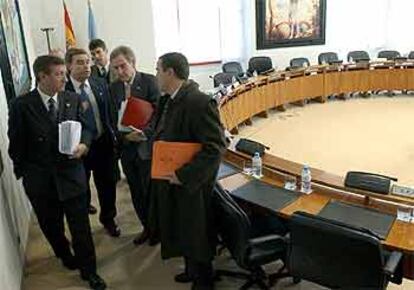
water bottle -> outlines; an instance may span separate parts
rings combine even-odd
[[[262,160],[259,153],[260,152],[256,152],[252,158],[252,173],[253,177],[257,178],[261,178],[262,176]]]
[[[311,171],[308,165],[304,165],[304,166],[301,173],[301,190],[302,192],[307,194],[311,193],[312,189],[311,188]]]
[[[233,86],[237,81],[237,78],[234,76],[232,76],[232,82]]]

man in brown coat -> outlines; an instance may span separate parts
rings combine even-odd
[[[216,102],[207,95],[201,92],[195,82],[188,80],[189,74],[189,65],[185,56],[179,53],[169,53],[160,57],[157,64],[157,77],[161,91],[166,94],[160,99],[158,115],[155,119],[155,129],[151,140],[161,140],[173,142],[184,142],[201,143],[202,149],[191,161],[180,168],[166,180],[152,180],[151,209],[150,221],[154,223],[153,231],[158,233],[160,238],[163,258],[183,256],[186,263],[186,275],[193,284],[192,289],[215,289],[212,277],[212,260],[214,256],[216,243],[216,234],[213,223],[212,192],[222,155],[225,149],[225,139],[223,129],[221,125]]]

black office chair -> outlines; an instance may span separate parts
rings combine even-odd
[[[367,51],[350,51],[347,55],[347,60],[348,62],[352,61],[356,63],[367,62],[368,62],[370,61],[370,57]],[[368,97],[372,94],[369,92],[363,92],[361,96]],[[352,92],[350,95],[351,96],[352,96],[356,93]]]
[[[302,57],[300,58],[294,58],[290,60],[290,67],[293,68],[299,68],[307,66],[310,66],[310,62],[309,62],[308,58]]]
[[[291,218],[290,223],[290,241],[287,262],[287,267],[292,277],[308,280],[330,288],[343,289],[386,289],[389,280],[401,284],[402,280],[401,262],[402,254],[398,252],[386,253],[381,246],[380,240],[366,231],[340,223],[302,212],[295,212]]]
[[[254,71],[255,71],[259,74],[270,71],[274,68],[273,67],[272,61],[270,57],[262,56],[258,56],[260,57],[254,57],[250,58],[248,65],[248,69],[247,71],[250,76],[253,75]]]
[[[414,51],[411,51],[408,55],[408,59],[412,60],[413,58],[414,60]]]
[[[234,75],[231,73],[224,73],[220,72],[222,73],[218,73],[213,76],[213,80],[214,86],[215,88],[219,86],[222,84],[226,86],[232,84],[233,79]]]
[[[347,60],[348,62],[352,60],[351,59],[355,62],[365,61],[369,61],[370,60],[370,56],[369,56],[368,52],[364,51],[350,51],[347,56]]]
[[[323,63],[329,64],[340,63],[343,61],[339,60],[337,53],[333,52],[323,52],[325,53],[320,53],[318,56],[318,64],[325,64]]]
[[[282,273],[284,267],[276,273],[268,275],[262,268],[263,265],[279,260],[284,260],[286,256],[286,250],[287,246],[285,238],[278,235],[269,235],[255,238],[251,238],[251,225],[247,215],[221,186],[217,184],[213,193],[214,209],[216,220],[216,225],[221,242],[229,251],[239,267],[247,271],[247,273],[224,270],[216,270],[217,277],[224,276],[246,279],[248,280],[240,289],[248,289],[254,285],[258,285],[262,289],[269,289],[277,279],[290,276],[288,273]],[[265,282],[269,280],[268,284]]]
[[[392,50],[382,50],[384,51],[380,51],[377,56],[379,58],[384,58],[388,60],[394,60],[397,58],[401,57],[401,55],[398,51]],[[393,91],[388,91],[388,96],[390,96],[390,97],[395,95],[395,92]],[[377,91],[376,94],[380,93],[380,91]]]
[[[231,73],[235,76],[242,77],[244,74],[243,69],[240,63],[238,62],[232,61],[234,62],[228,62],[223,64],[222,67],[222,71],[225,73]]]
[[[380,51],[378,54],[378,58],[386,58],[388,60],[393,60],[399,57],[401,57],[400,53],[398,51],[390,50],[383,50],[385,51]]]

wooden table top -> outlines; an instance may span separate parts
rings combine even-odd
[[[337,200],[348,203],[352,203],[357,205],[382,211],[388,213],[396,211],[396,206],[392,206],[384,204],[380,201],[376,201],[376,204],[364,205],[364,200],[356,198],[352,199],[345,195],[338,195],[326,189],[324,190],[314,186],[311,195],[303,194],[293,202],[278,211],[273,213],[288,219],[295,211],[301,211],[316,215],[332,200]],[[395,220],[385,240],[382,241],[383,246],[389,250],[395,250],[403,253],[405,258],[404,265],[404,277],[414,280],[414,270],[412,266],[414,262],[414,224]],[[252,178],[241,173],[239,173],[224,178],[219,181],[225,189],[232,191],[242,186],[252,180]],[[265,175],[262,181],[273,185],[284,186],[282,181]]]

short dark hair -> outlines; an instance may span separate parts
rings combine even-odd
[[[161,65],[164,71],[165,69],[171,68],[174,72],[177,77],[182,80],[187,80],[189,77],[189,64],[187,59],[183,54],[176,52],[171,52],[173,53],[168,53],[163,55],[159,58],[161,61]]]
[[[94,39],[90,41],[89,45],[89,49],[90,51],[94,50],[98,48],[102,48],[105,52],[107,49],[105,42],[101,39]]]
[[[59,57],[51,55],[43,55],[36,58],[33,64],[33,69],[37,82],[39,79],[40,73],[50,74],[52,66],[65,65],[65,63],[63,59]]]
[[[87,55],[89,56],[88,52],[84,49],[80,48],[72,48],[68,49],[65,55],[65,60],[66,64],[68,64],[72,63],[73,57],[77,55]]]
[[[121,55],[123,55],[129,63],[135,65],[136,61],[136,59],[135,55],[133,51],[130,47],[126,46],[119,46],[112,50],[112,51],[110,55],[110,61]]]

